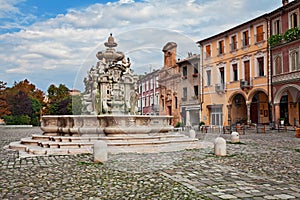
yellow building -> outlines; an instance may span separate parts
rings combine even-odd
[[[221,33],[197,42],[200,46],[201,62],[200,71],[203,78],[203,86],[200,91],[202,102],[202,120],[207,125],[228,125],[240,123],[269,123],[270,115],[270,110],[269,106],[270,98],[270,78],[268,49],[267,38],[268,28],[267,15],[263,15]]]

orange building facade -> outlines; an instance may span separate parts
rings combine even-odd
[[[207,125],[214,125],[219,126],[243,123],[269,123],[271,118],[270,105],[271,100],[270,81],[269,55],[268,50],[268,22],[267,15],[263,15],[221,33],[197,42],[200,46],[200,72],[203,79],[203,86],[200,91],[202,108],[202,115],[200,120]]]

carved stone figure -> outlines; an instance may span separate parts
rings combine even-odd
[[[85,92],[83,96],[83,108],[82,110],[83,114],[93,114],[97,115],[102,114],[135,114],[137,111],[137,96],[131,96],[135,93],[133,88],[136,88],[138,77],[130,67],[131,63],[129,58],[126,59],[123,53],[114,49],[117,45],[111,33],[107,41],[103,44],[108,48],[103,51],[99,51],[96,55],[99,61],[98,61],[96,66],[92,66],[84,80],[85,88]]]

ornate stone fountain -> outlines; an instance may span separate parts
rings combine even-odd
[[[114,48],[117,44],[111,34],[108,39],[108,41],[103,44],[108,48],[104,51],[100,51],[95,55],[99,60],[96,66],[91,68],[87,76],[84,80],[85,86],[85,93],[83,97],[83,113],[86,114],[100,115],[105,114],[130,114],[132,115],[137,114],[137,103],[138,95],[136,91],[137,89],[137,83],[138,77],[130,67],[131,63],[129,58],[126,59],[124,54],[121,52],[117,52]]]
[[[107,49],[103,51],[99,51],[96,55],[98,59],[97,64],[89,70],[87,76],[84,80],[85,86],[85,90],[82,100],[83,106],[82,115],[53,115],[43,116],[41,128],[43,131],[43,135],[34,135],[30,138],[24,138],[19,142],[11,143],[9,147],[13,149],[17,149],[28,154],[37,154],[42,155],[61,154],[91,153],[93,142],[97,140],[102,140],[107,142],[110,153],[131,152],[147,152],[174,151],[189,148],[199,148],[198,140],[178,133],[169,133],[173,128],[170,124],[171,116],[148,116],[138,115],[137,110],[137,102],[138,98],[137,89],[137,83],[138,77],[130,67],[131,63],[129,58],[126,59],[124,54],[114,49],[117,45],[111,33],[108,39],[108,41],[104,43]]]

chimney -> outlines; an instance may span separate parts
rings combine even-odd
[[[283,6],[287,5],[289,2],[289,0],[282,0],[282,2]]]

